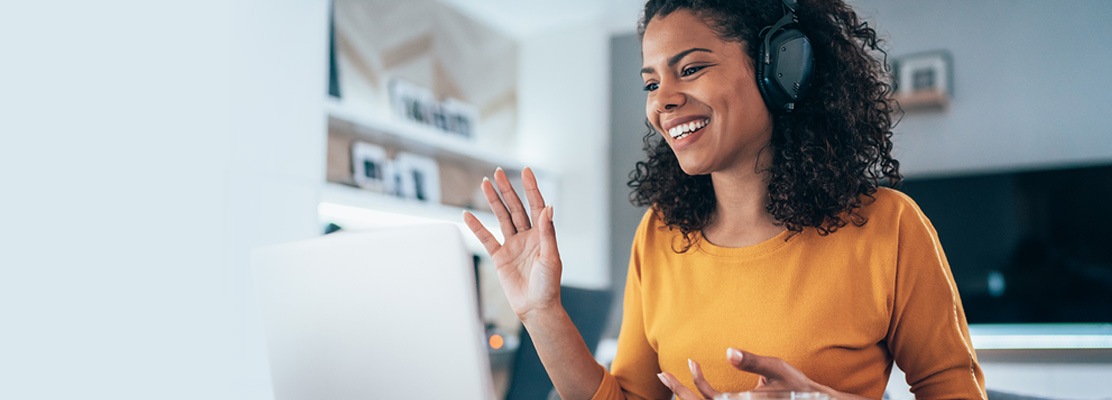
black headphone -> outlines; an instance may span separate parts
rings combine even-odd
[[[767,106],[773,113],[793,111],[795,104],[807,93],[814,69],[813,53],[811,43],[805,34],[794,26],[799,22],[796,13],[796,0],[783,0],[785,15],[773,25],[763,29],[760,35],[763,39],[756,64],[757,68],[758,87]]]

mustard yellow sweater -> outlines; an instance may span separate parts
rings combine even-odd
[[[634,239],[624,300],[624,310],[616,357],[593,398],[598,399],[664,399],[672,395],[655,375],[667,370],[695,391],[686,359],[700,362],[707,380],[721,392],[740,392],[756,387],[758,376],[736,370],[725,358],[725,349],[734,347],[762,355],[782,358],[816,382],[841,391],[878,399],[883,395],[894,360],[905,373],[917,399],[985,399],[983,376],[972,348],[962,306],[951,272],[933,226],[909,197],[895,190],[881,188],[861,212],[869,221],[861,227],[850,224],[825,237],[810,229],[789,238],[787,231],[760,244],[741,248],[723,248],[700,239],[687,253],[675,253],[684,244],[679,230],[669,230],[652,210],[645,214]]]

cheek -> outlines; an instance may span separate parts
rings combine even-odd
[[[723,90],[717,93],[718,98],[722,104],[724,104],[729,113],[745,117],[744,120],[750,123],[758,122],[758,120],[767,119],[768,112],[766,107],[755,82],[751,82],[747,80],[737,80],[723,86],[723,88],[733,88],[733,90]]]

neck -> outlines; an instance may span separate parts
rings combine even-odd
[[[742,247],[762,242],[780,233],[783,229],[766,209],[769,202],[768,187],[768,172],[772,159],[771,149],[760,150],[761,155],[751,162],[740,163],[738,168],[711,173],[711,178],[715,193],[716,206],[710,222],[703,232],[704,236],[714,244],[729,247]]]

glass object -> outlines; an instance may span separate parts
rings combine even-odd
[[[784,391],[747,391],[749,392],[731,393],[723,393],[713,399],[715,400],[831,400],[830,396],[826,394],[818,392]]]

